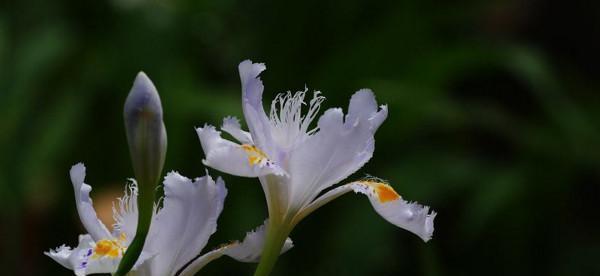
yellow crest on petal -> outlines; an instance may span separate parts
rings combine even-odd
[[[248,160],[251,166],[256,165],[268,160],[268,159],[265,153],[254,145],[246,144],[241,145],[241,146],[248,156]]]
[[[122,242],[126,241],[125,233],[121,233],[121,234],[118,240],[116,239],[111,240],[109,239],[104,239],[97,241],[94,250],[94,255],[91,257],[95,258],[108,257],[114,259],[120,257],[126,251],[126,247],[122,246]]]

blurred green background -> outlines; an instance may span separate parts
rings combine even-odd
[[[292,234],[296,247],[281,257],[273,275],[570,275],[600,275],[600,217],[597,206],[600,199],[600,93],[599,65],[600,4],[590,1],[315,1],[147,1],[141,0],[75,1],[9,0],[0,2],[0,265],[3,275],[69,275],[68,271],[41,253],[63,243],[74,246],[83,230],[77,216],[68,170],[76,162],[86,162],[94,202],[109,225],[111,201],[121,194],[126,178],[133,176],[122,121],[122,106],[138,70],[144,70],[154,81],[162,97],[169,140],[166,170],[176,170],[189,177],[204,175],[203,154],[193,127],[209,123],[219,125],[224,115],[242,116],[237,63],[248,58],[268,64],[263,76],[266,100],[286,90],[320,89],[327,98],[323,108],[346,106],[352,92],[367,86],[375,91],[379,102],[389,104],[390,115],[376,135],[377,144],[373,160],[350,179],[369,173],[389,180],[403,197],[429,205],[438,212],[433,240],[425,245],[415,236],[383,221],[363,196],[349,194],[322,208],[301,223]],[[209,170],[212,175],[223,175],[230,193],[218,227],[206,250],[226,241],[243,238],[244,232],[262,223],[266,215],[265,202],[258,180],[233,177]],[[208,265],[202,275],[251,275],[255,266],[223,258]]]

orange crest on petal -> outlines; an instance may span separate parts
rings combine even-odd
[[[377,178],[370,178],[359,182],[372,188],[376,194],[378,199],[380,203],[384,203],[397,200],[401,198],[401,196],[388,184],[381,180]]]
[[[383,203],[396,200],[400,198],[400,197],[392,187],[386,184],[380,183],[375,189],[378,196],[380,202]]]

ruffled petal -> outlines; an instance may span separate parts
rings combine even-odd
[[[419,236],[422,240],[426,242],[431,239],[434,229],[434,219],[437,212],[431,211],[428,206],[423,206],[414,202],[407,202],[398,195],[390,185],[378,179],[368,179],[347,184],[331,190],[321,196],[301,211],[297,219],[298,221],[325,204],[342,195],[350,191],[363,194],[368,196],[371,203],[376,212],[389,222],[395,225],[411,232]]]
[[[262,96],[264,87],[259,76],[261,72],[265,70],[266,66],[262,63],[253,63],[249,60],[245,60],[239,64],[238,68],[242,85],[242,105],[245,119],[254,140],[255,144],[265,150],[270,151],[269,145],[272,145],[271,131],[271,127],[269,119],[264,110],[262,102]]]
[[[388,110],[387,105],[383,105],[378,108],[378,106],[373,92],[369,89],[361,89],[354,94],[351,98],[347,115],[346,116],[346,121],[353,125],[357,121],[361,121],[367,123],[372,131],[374,133],[387,117]]]
[[[79,276],[100,273],[112,273],[116,271],[120,260],[120,255],[117,257],[99,256],[95,250],[96,244],[90,235],[80,235],[78,247],[72,250],[68,247],[63,245],[55,250],[51,250],[44,253],[65,267],[74,271],[75,274]]]
[[[265,223],[254,230],[247,233],[244,239],[241,243],[237,242],[229,246],[225,249],[224,254],[229,256],[241,262],[259,262],[263,249],[265,243],[266,233],[266,226],[269,221],[265,221]],[[281,254],[286,252],[293,247],[293,241],[288,237],[285,242],[281,250]]]
[[[70,258],[72,254],[73,250],[70,247],[63,244],[55,249],[51,249],[47,252],[44,252],[44,254],[60,264],[64,267],[68,269],[73,269],[73,265],[70,262]]]
[[[178,276],[193,276],[205,266],[209,263],[223,256],[226,249],[232,245],[227,244],[206,253],[198,257],[187,266],[185,268]]]
[[[247,233],[243,241],[238,243],[238,241],[224,245],[201,256],[196,259],[185,268],[180,275],[185,276],[190,276],[195,274],[207,264],[212,261],[224,255],[229,256],[241,262],[258,262],[259,260],[264,246],[266,234],[266,223]],[[293,243],[291,239],[287,238],[281,251],[281,255],[293,247]]]
[[[344,112],[339,108],[328,109],[318,121],[318,131],[290,153],[289,162],[287,169],[290,176],[292,195],[292,203],[297,207],[304,206],[314,199],[320,192],[344,179],[362,167],[372,156],[374,149],[374,133],[387,115],[387,108],[378,109],[373,93],[368,90],[361,90],[354,94],[350,102],[349,112],[344,121]]]
[[[172,171],[165,177],[164,184],[165,194],[163,208],[159,210],[151,225],[144,249],[149,254],[156,254],[156,256],[145,263],[152,275],[173,275],[182,267],[194,258],[206,244],[210,236],[217,230],[217,219],[222,210],[225,197],[227,193],[223,180],[219,178],[216,183],[208,176],[198,178],[193,181]]]
[[[250,133],[242,130],[241,127],[239,120],[235,117],[227,117],[223,119],[223,124],[221,128],[221,130],[222,130],[228,133],[234,137],[235,139],[244,144],[253,144],[253,141]]]
[[[221,133],[212,126],[209,125],[196,129],[198,135],[204,152],[206,157],[203,161],[205,165],[229,174],[247,177],[256,177],[270,174],[285,175],[285,172],[260,149],[250,144],[246,144],[240,145],[221,138]]]
[[[78,163],[71,168],[70,175],[74,190],[77,210],[81,221],[84,227],[94,240],[109,239],[112,237],[105,225],[99,220],[94,209],[92,201],[89,194],[92,189],[90,185],[84,183],[86,173],[86,169],[83,163]]]
[[[241,82],[242,86],[242,94],[244,103],[246,103],[257,110],[264,110],[262,104],[262,96],[264,88],[262,81],[259,76],[266,68],[265,63],[254,63],[250,60],[245,60],[239,64],[238,68]],[[266,113],[265,116],[266,119]]]

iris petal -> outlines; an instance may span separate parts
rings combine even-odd
[[[242,105],[245,119],[254,140],[255,144],[265,150],[271,151],[265,147],[272,144],[271,129],[270,123],[262,104],[262,96],[264,87],[260,78],[259,74],[267,68],[263,63],[253,63],[249,60],[245,60],[238,66],[242,87]]]
[[[112,237],[110,233],[104,224],[98,218],[91,199],[89,195],[92,189],[90,185],[83,183],[86,175],[86,169],[83,163],[78,163],[71,168],[70,175],[75,194],[76,205],[81,222],[87,231],[92,237],[95,240],[107,239]]]
[[[193,180],[189,179],[175,172],[170,172],[164,179],[164,188],[165,194],[163,208],[159,210],[151,225],[144,249],[149,254],[157,254],[154,258],[147,261],[143,266],[147,266],[152,275],[173,275],[182,267],[194,258],[205,246],[210,236],[217,230],[217,219],[222,210],[225,197],[227,193],[223,180],[219,178],[216,182],[209,175]]]
[[[283,170],[260,149],[253,145],[246,144],[240,145],[221,138],[221,133],[217,131],[213,126],[205,126],[196,130],[206,157],[203,161],[205,165],[229,174],[247,177],[256,177],[270,174],[283,175],[287,174]]]
[[[247,233],[243,241],[242,242],[236,241],[222,246],[198,257],[185,268],[180,275],[185,276],[189,276],[193,275],[207,264],[212,261],[219,258],[224,255],[229,256],[241,262],[258,262],[262,253],[265,242],[267,221],[264,222],[266,223]],[[283,254],[293,247],[293,243],[291,239],[287,238],[280,253]]]
[[[423,206],[417,203],[411,202],[407,202],[398,195],[389,184],[380,181],[368,180],[363,180],[350,183],[331,190],[322,195],[301,211],[298,218],[300,220],[320,207],[340,196],[350,191],[367,195],[375,211],[386,220],[391,223],[399,227],[409,231],[419,236],[422,240],[427,241],[431,239],[434,229],[433,222],[437,212],[431,211],[428,206]]]
[[[290,153],[289,162],[290,185],[292,190],[292,201],[299,206],[303,206],[314,199],[321,191],[341,181],[362,167],[372,156],[374,149],[374,133],[387,115],[387,108],[378,109],[373,93],[368,90],[361,90],[353,95],[350,102],[349,111],[344,120],[344,115],[340,107],[327,110],[318,122],[318,131]]]

